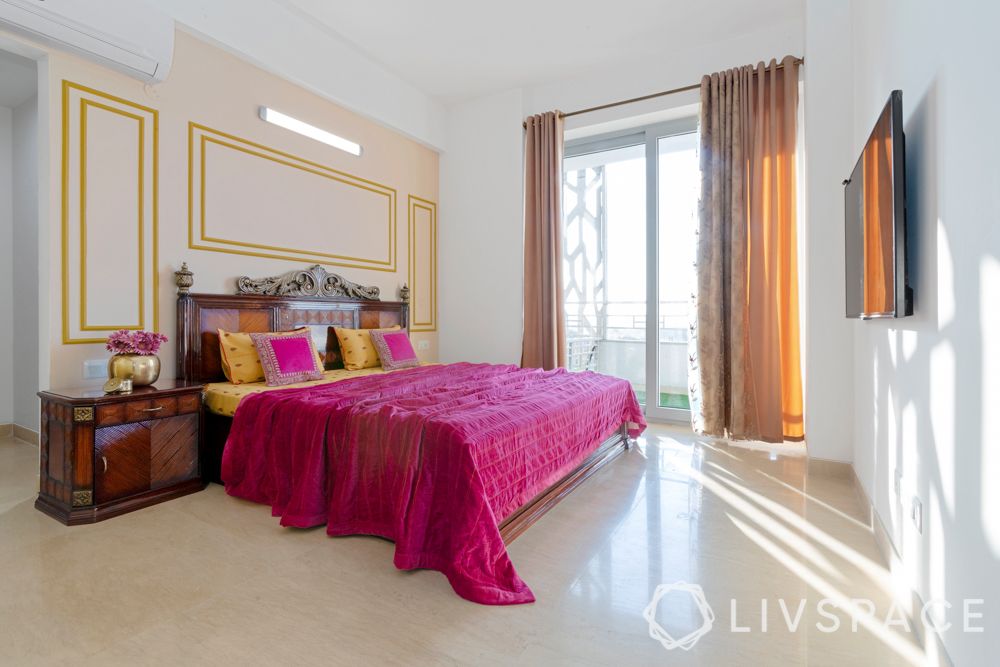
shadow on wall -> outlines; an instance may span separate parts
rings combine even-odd
[[[985,263],[997,263],[997,251],[982,234],[986,221],[969,209],[975,203],[944,201],[945,193],[969,187],[958,182],[973,165],[955,165],[954,172],[948,169],[954,146],[945,156],[942,148],[952,133],[970,132],[942,119],[940,79],[933,80],[905,123],[910,283],[915,291],[914,317],[893,321],[860,322],[861,335],[872,358],[858,365],[872,375],[858,374],[857,390],[874,392],[859,403],[874,407],[874,423],[862,431],[859,443],[873,442],[873,500],[911,574],[909,584],[918,586],[925,599],[949,600],[955,606],[947,619],[958,625],[949,632],[960,633],[963,598],[983,598],[985,634],[972,636],[973,643],[995,634],[1000,591],[996,578],[986,574],[998,572],[1000,558],[986,538],[985,492],[982,473],[986,446],[998,446],[984,441],[983,311],[984,295],[980,267]],[[912,517],[914,496],[922,502],[922,533],[918,530]],[[895,492],[897,474],[901,474],[900,493]],[[994,308],[1000,307],[999,294],[993,294]]]

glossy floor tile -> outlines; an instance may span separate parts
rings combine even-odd
[[[90,526],[68,528],[32,509],[37,482],[37,448],[8,438],[0,444],[0,664],[245,665],[469,664],[484,665],[911,665],[924,663],[916,636],[899,626],[907,620],[892,605],[892,584],[880,559],[868,523],[846,477],[808,475],[805,458],[726,446],[673,427],[652,426],[632,449],[588,481],[510,546],[511,559],[538,599],[534,605],[501,608],[479,606],[459,599],[439,573],[395,571],[390,542],[370,537],[328,538],[323,530],[282,530],[267,508],[228,497],[219,487]],[[652,637],[644,613],[659,585],[683,582],[692,586],[666,592],[649,616],[668,633],[667,647]],[[715,619],[699,637],[707,616]]]

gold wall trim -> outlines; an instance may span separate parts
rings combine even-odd
[[[80,207],[80,331],[88,331],[141,330],[145,324],[144,234],[145,218],[144,183],[145,157],[144,137],[145,133],[144,118],[139,116],[83,97],[80,101],[80,189],[79,193]],[[87,217],[86,199],[87,177],[87,142],[88,110],[91,106],[138,122],[138,188],[137,192],[138,222],[138,306],[139,322],[134,325],[92,325],[87,322]]]
[[[437,332],[437,206],[435,202],[412,195],[408,195],[408,273],[410,292],[410,307],[411,317],[410,330],[416,332]],[[417,279],[416,226],[416,214],[417,208],[429,212],[430,228],[430,267],[431,283],[428,287],[420,284]],[[425,298],[429,300],[431,317],[429,321],[419,321],[419,305]]]
[[[296,261],[320,262],[327,265],[391,272],[397,271],[397,257],[396,190],[388,186],[344,172],[316,162],[193,122],[188,123],[188,169],[189,225],[188,244],[191,249]],[[387,198],[387,218],[388,240],[385,260],[357,257],[228,239],[208,235],[206,220],[206,148],[207,144],[213,144],[367,191]],[[196,151],[199,170],[197,197],[195,191],[195,177]],[[195,220],[196,210],[200,219],[196,229]]]
[[[292,253],[304,253],[339,260],[356,261],[388,266],[392,264],[392,237],[394,230],[394,221],[390,212],[389,225],[389,243],[387,247],[388,258],[383,261],[370,260],[348,256],[252,243],[207,236],[205,220],[205,147],[209,143],[239,151],[252,156],[259,157],[306,172],[382,195],[386,193],[367,186],[359,185],[338,177],[324,173],[316,169],[305,167],[286,160],[273,158],[262,153],[244,148],[228,142],[216,140],[202,134],[200,155],[201,159],[201,168],[200,175],[201,187],[200,208],[201,214],[200,227],[201,233],[200,237],[202,241],[222,243],[233,245]],[[389,197],[390,207],[394,205],[393,198]]]
[[[80,129],[81,155],[80,193],[81,197],[81,267],[81,288],[80,317],[81,331],[112,331],[119,328],[142,328],[145,324],[145,233],[144,229],[145,211],[145,118],[91,99],[80,97],[81,125]],[[86,109],[91,106],[139,120],[140,127],[140,157],[138,168],[140,223],[139,238],[140,327],[106,327],[86,324],[86,230]],[[158,247],[159,159],[158,139],[159,123],[158,110],[67,80],[62,81],[62,128],[61,203],[62,340],[63,344],[96,344],[106,342],[104,337],[87,338],[83,337],[73,338],[70,331],[69,295],[70,291],[69,258],[70,222],[69,218],[70,198],[70,90],[132,108],[152,117],[152,176],[151,201],[152,301],[153,331],[159,331],[159,251]]]

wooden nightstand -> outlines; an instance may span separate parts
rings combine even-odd
[[[128,394],[105,395],[100,389],[60,390],[41,392],[40,447],[40,492],[34,507],[68,525],[95,522],[203,489],[205,485],[200,476],[199,441],[201,426],[201,384],[166,381],[155,387],[141,387]]]

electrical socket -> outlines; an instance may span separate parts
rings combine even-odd
[[[417,344],[417,349],[423,351],[428,350],[430,346],[429,341],[425,340],[420,340]]]
[[[83,379],[99,379],[107,377],[107,361],[98,359],[99,360],[85,360],[83,363]]]
[[[914,496],[912,502],[912,519],[916,527],[919,534],[922,534],[922,503],[918,497]]]

